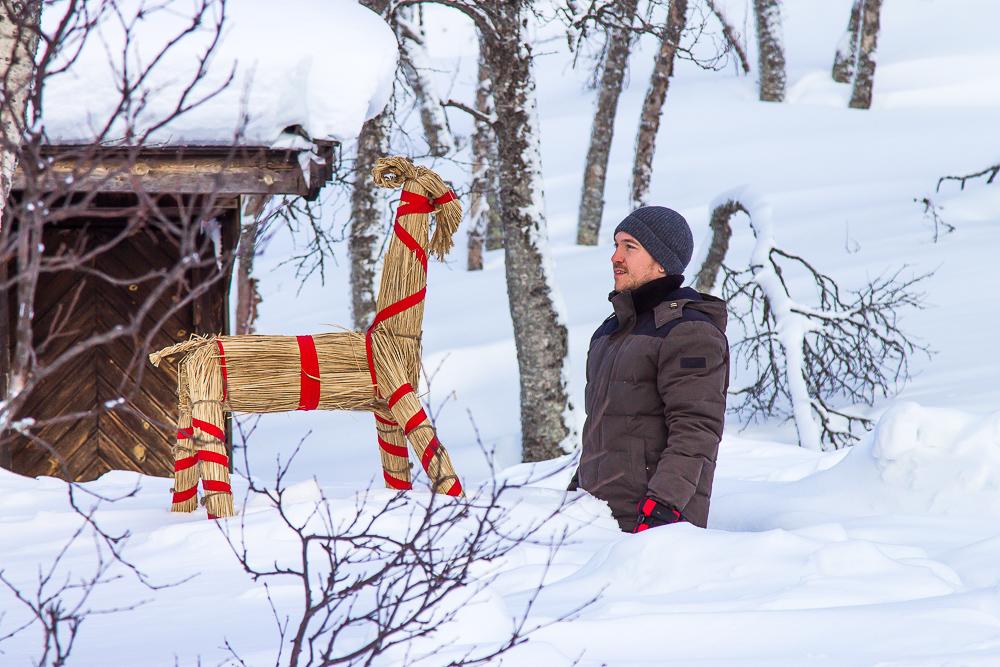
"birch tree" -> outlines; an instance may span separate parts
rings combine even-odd
[[[2,76],[2,96],[0,100],[0,132],[2,136],[0,147],[0,225],[3,224],[3,212],[10,193],[17,164],[17,150],[26,127],[26,111],[35,75],[34,59],[39,39],[39,27],[42,4],[41,0],[1,0],[0,5],[0,72]]]
[[[635,208],[645,205],[651,181],[652,169],[656,146],[656,138],[659,131],[662,112],[680,45],[680,40],[685,26],[688,7],[687,0],[671,0],[667,16],[649,85],[644,99],[635,146],[630,193],[631,206]]]
[[[785,62],[780,0],[754,0],[754,7],[758,47],[759,73],[759,100],[764,101],[780,102],[784,100],[786,83]]]
[[[401,66],[408,85],[413,92],[419,112],[422,126],[430,154],[436,157],[441,157],[455,152],[455,145],[442,104],[430,75],[431,68],[426,46],[426,35],[423,29],[418,8],[406,8],[396,13],[393,18],[400,48]]]
[[[880,26],[880,14],[883,0],[862,0],[858,57],[855,71],[851,98],[849,104],[850,108],[865,109],[870,108],[871,104],[876,64],[875,59],[875,54]]]
[[[475,129],[472,139],[472,175],[469,193],[469,204],[466,216],[469,225],[467,267],[470,271],[483,269],[483,251],[499,249],[503,244],[503,233],[496,196],[497,184],[496,164],[497,160],[496,142],[493,130],[495,119],[492,98],[492,79],[482,53],[480,52],[475,100]]]
[[[854,75],[858,51],[862,0],[853,0],[847,28],[837,47],[832,68],[832,78],[839,83],[849,83]]]
[[[2,76],[2,88],[0,94],[0,231],[8,218],[6,204],[11,192],[21,146],[29,121],[27,112],[28,102],[34,91],[36,75],[35,54],[38,44],[42,4],[40,0],[25,2],[2,0],[0,4],[0,72]],[[6,428],[18,405],[23,402],[33,361],[32,344],[31,308],[38,280],[42,226],[27,225],[27,233],[20,233],[10,242],[10,229],[3,230],[3,251],[0,256],[0,318],[6,328],[9,304],[8,261],[11,255],[17,260],[16,296],[19,310],[13,333],[14,350],[2,349],[0,355],[4,356],[2,367],[11,369],[9,378],[0,378],[0,384],[4,390],[0,397],[0,433]]]
[[[433,2],[459,10],[474,22],[479,33],[486,63],[492,76],[496,119],[493,124],[498,146],[498,203],[504,231],[506,279],[519,368],[522,450],[524,461],[546,460],[563,454],[566,440],[572,433],[572,410],[568,400],[566,367],[568,348],[567,331],[549,257],[532,59],[533,55],[528,23],[533,9],[532,0],[399,0],[397,7]]]
[[[615,3],[613,17],[617,25],[609,26],[603,66],[585,166],[578,218],[577,243],[581,245],[597,245],[604,207],[604,194],[609,156],[613,138],[616,112],[624,80],[633,37],[630,23],[638,5],[638,0],[623,0]]]
[[[257,249],[257,243],[263,222],[261,218],[267,203],[268,198],[260,196],[247,197],[243,207],[240,237],[237,246],[237,258],[236,283],[237,295],[235,331],[237,335],[253,334],[261,300],[257,285],[257,279],[253,277],[253,267]]]
[[[392,103],[378,116],[365,122],[357,140],[357,150],[354,168],[354,180],[351,197],[351,218],[348,247],[350,258],[350,273],[352,316],[354,327],[358,330],[365,330],[374,318],[376,307],[375,280],[377,273],[378,249],[384,235],[382,222],[384,195],[372,185],[370,173],[377,159],[387,154],[388,130],[392,108]]]

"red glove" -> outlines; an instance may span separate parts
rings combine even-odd
[[[647,497],[638,503],[637,509],[638,513],[638,518],[633,533],[638,533],[648,529],[654,527],[676,523],[682,520],[680,512],[677,510]]]

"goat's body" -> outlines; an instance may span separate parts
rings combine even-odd
[[[214,351],[226,366],[227,386],[226,409],[240,413],[264,413],[301,410],[300,387],[303,373],[312,374],[301,366],[299,341],[296,336],[218,336]],[[367,362],[364,336],[356,331],[313,335],[318,372],[319,398],[315,410],[362,410],[372,412],[376,407],[376,396]]]

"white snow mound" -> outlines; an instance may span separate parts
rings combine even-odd
[[[892,486],[907,490],[925,498],[928,511],[945,513],[989,510],[1000,514],[1000,411],[983,417],[949,409],[923,407],[911,401],[895,404],[879,421],[873,435],[870,452],[885,482]]]

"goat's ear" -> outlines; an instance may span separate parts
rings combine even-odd
[[[462,207],[459,199],[455,198],[438,206],[435,212],[435,227],[428,250],[442,262],[454,244],[454,236],[458,229],[462,218]]]

